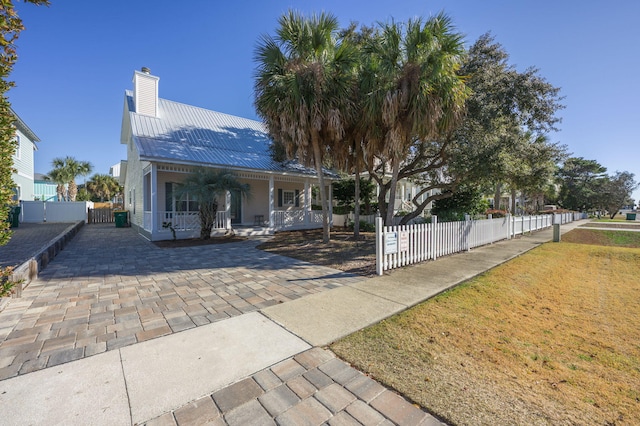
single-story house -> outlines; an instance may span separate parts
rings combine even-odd
[[[124,186],[124,206],[129,212],[130,224],[152,241],[172,239],[169,225],[175,230],[178,238],[191,238],[199,236],[199,219],[196,203],[187,197],[176,198],[176,187],[195,166],[230,169],[235,172],[242,182],[250,185],[252,195],[247,198],[230,193],[218,200],[217,220],[214,232],[227,232],[232,226],[235,233],[271,233],[277,230],[322,228],[322,211],[312,210],[312,187],[319,187],[316,171],[292,161],[281,163],[273,160],[269,149],[271,142],[263,123],[164,99],[158,97],[159,77],[152,75],[146,67],[133,73],[133,90],[125,90],[121,137],[121,143],[127,145],[127,160],[121,162],[119,180]],[[331,180],[339,178],[327,171],[327,194],[331,196]]]

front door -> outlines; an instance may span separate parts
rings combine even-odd
[[[230,210],[231,224],[240,224],[242,221],[242,198],[240,194],[235,191],[231,191],[230,204]]]

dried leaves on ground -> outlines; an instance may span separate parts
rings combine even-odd
[[[405,312],[335,343],[331,348],[341,357],[444,419],[459,425],[530,425],[535,424],[634,425],[640,417],[640,321],[640,249],[568,243],[563,235],[563,242],[546,244],[473,280]]]
[[[375,233],[361,233],[359,238],[355,239],[352,231],[342,230],[332,230],[330,242],[326,244],[322,242],[322,230],[304,230],[300,231],[277,232],[272,239],[258,246],[259,249],[278,254],[352,273],[365,276],[375,276]]]

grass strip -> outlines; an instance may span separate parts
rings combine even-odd
[[[637,278],[640,274],[640,249],[568,243],[563,235],[563,242],[546,244],[481,276],[409,310],[337,342],[330,347],[339,356],[442,418],[459,425],[498,424],[633,424],[640,416],[640,286]]]

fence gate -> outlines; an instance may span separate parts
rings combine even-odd
[[[114,209],[110,208],[100,208],[98,209],[88,209],[88,224],[99,223],[115,223]]]

